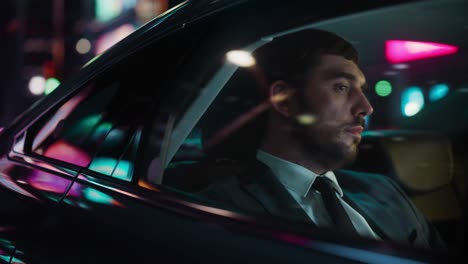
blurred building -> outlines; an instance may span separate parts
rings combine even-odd
[[[84,63],[107,49],[145,23],[183,1],[159,0],[84,0],[76,1],[54,0],[7,0],[2,2],[2,7],[0,11],[0,35],[2,40],[0,44],[0,55],[2,59],[0,71],[0,127],[7,124],[36,101],[53,90],[58,84],[76,74]]]

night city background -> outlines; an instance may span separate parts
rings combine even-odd
[[[1,60],[0,69],[0,127],[4,127],[36,101],[50,92],[60,83],[74,76],[85,63],[108,48],[146,22],[183,1],[179,0],[82,0],[78,1],[62,0],[7,0],[2,2],[0,10],[0,56]]]

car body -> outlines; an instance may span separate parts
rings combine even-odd
[[[363,1],[358,4],[345,1],[327,1],[318,5],[314,2],[201,0],[184,2],[146,24],[106,52],[87,63],[76,77],[65,82],[55,91],[32,106],[0,133],[0,263],[115,263],[200,261],[218,261],[230,263],[266,261],[272,263],[316,261],[326,263],[395,263],[448,262],[461,253],[464,199],[463,187],[466,167],[466,144],[467,60],[466,51],[468,47],[466,5],[463,1]],[[396,179],[440,230],[451,246],[448,253],[419,249],[389,242],[344,237],[307,226],[269,219],[261,219],[215,206],[190,191],[206,185],[209,175],[198,172],[171,174],[171,169],[196,163],[205,157],[197,128],[207,110],[221,107],[221,121],[213,125],[224,127],[256,106],[241,94],[219,95],[239,66],[225,59],[226,52],[233,50],[253,51],[279,34],[308,27],[314,27],[335,32],[351,40],[361,54],[361,65],[371,85],[383,77],[394,80],[401,94],[405,84],[449,82],[453,87],[447,97],[431,104],[410,119],[399,114],[399,96],[385,98],[369,95],[374,104],[388,110],[371,117],[369,131],[364,135],[358,162],[350,168],[387,174]],[[402,62],[390,62],[383,49],[387,39],[446,43],[458,47],[455,55]],[[417,173],[433,173],[425,179],[408,172],[411,165],[418,167]]]

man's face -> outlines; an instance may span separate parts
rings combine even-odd
[[[354,161],[357,154],[357,147],[361,139],[361,134],[364,128],[364,117],[371,114],[373,109],[362,90],[367,87],[364,75],[354,62],[337,55],[322,55],[320,64],[308,72],[304,89],[297,92],[294,100],[297,115],[293,116],[295,125],[293,131],[295,137],[300,140],[300,144],[308,154],[328,169],[335,169]],[[311,116],[314,121],[304,124],[298,116]]]

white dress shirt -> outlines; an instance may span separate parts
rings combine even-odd
[[[321,195],[318,191],[311,189],[314,181],[319,175],[302,166],[272,155],[259,149],[257,152],[257,159],[269,167],[277,178],[306,213],[317,226],[329,226],[333,223],[325,207]],[[337,191],[337,195],[346,212],[349,216],[353,225],[358,233],[363,236],[376,239],[380,239],[371,228],[362,215],[361,215],[342,199],[343,193],[333,172],[329,171],[323,175],[332,181]]]

